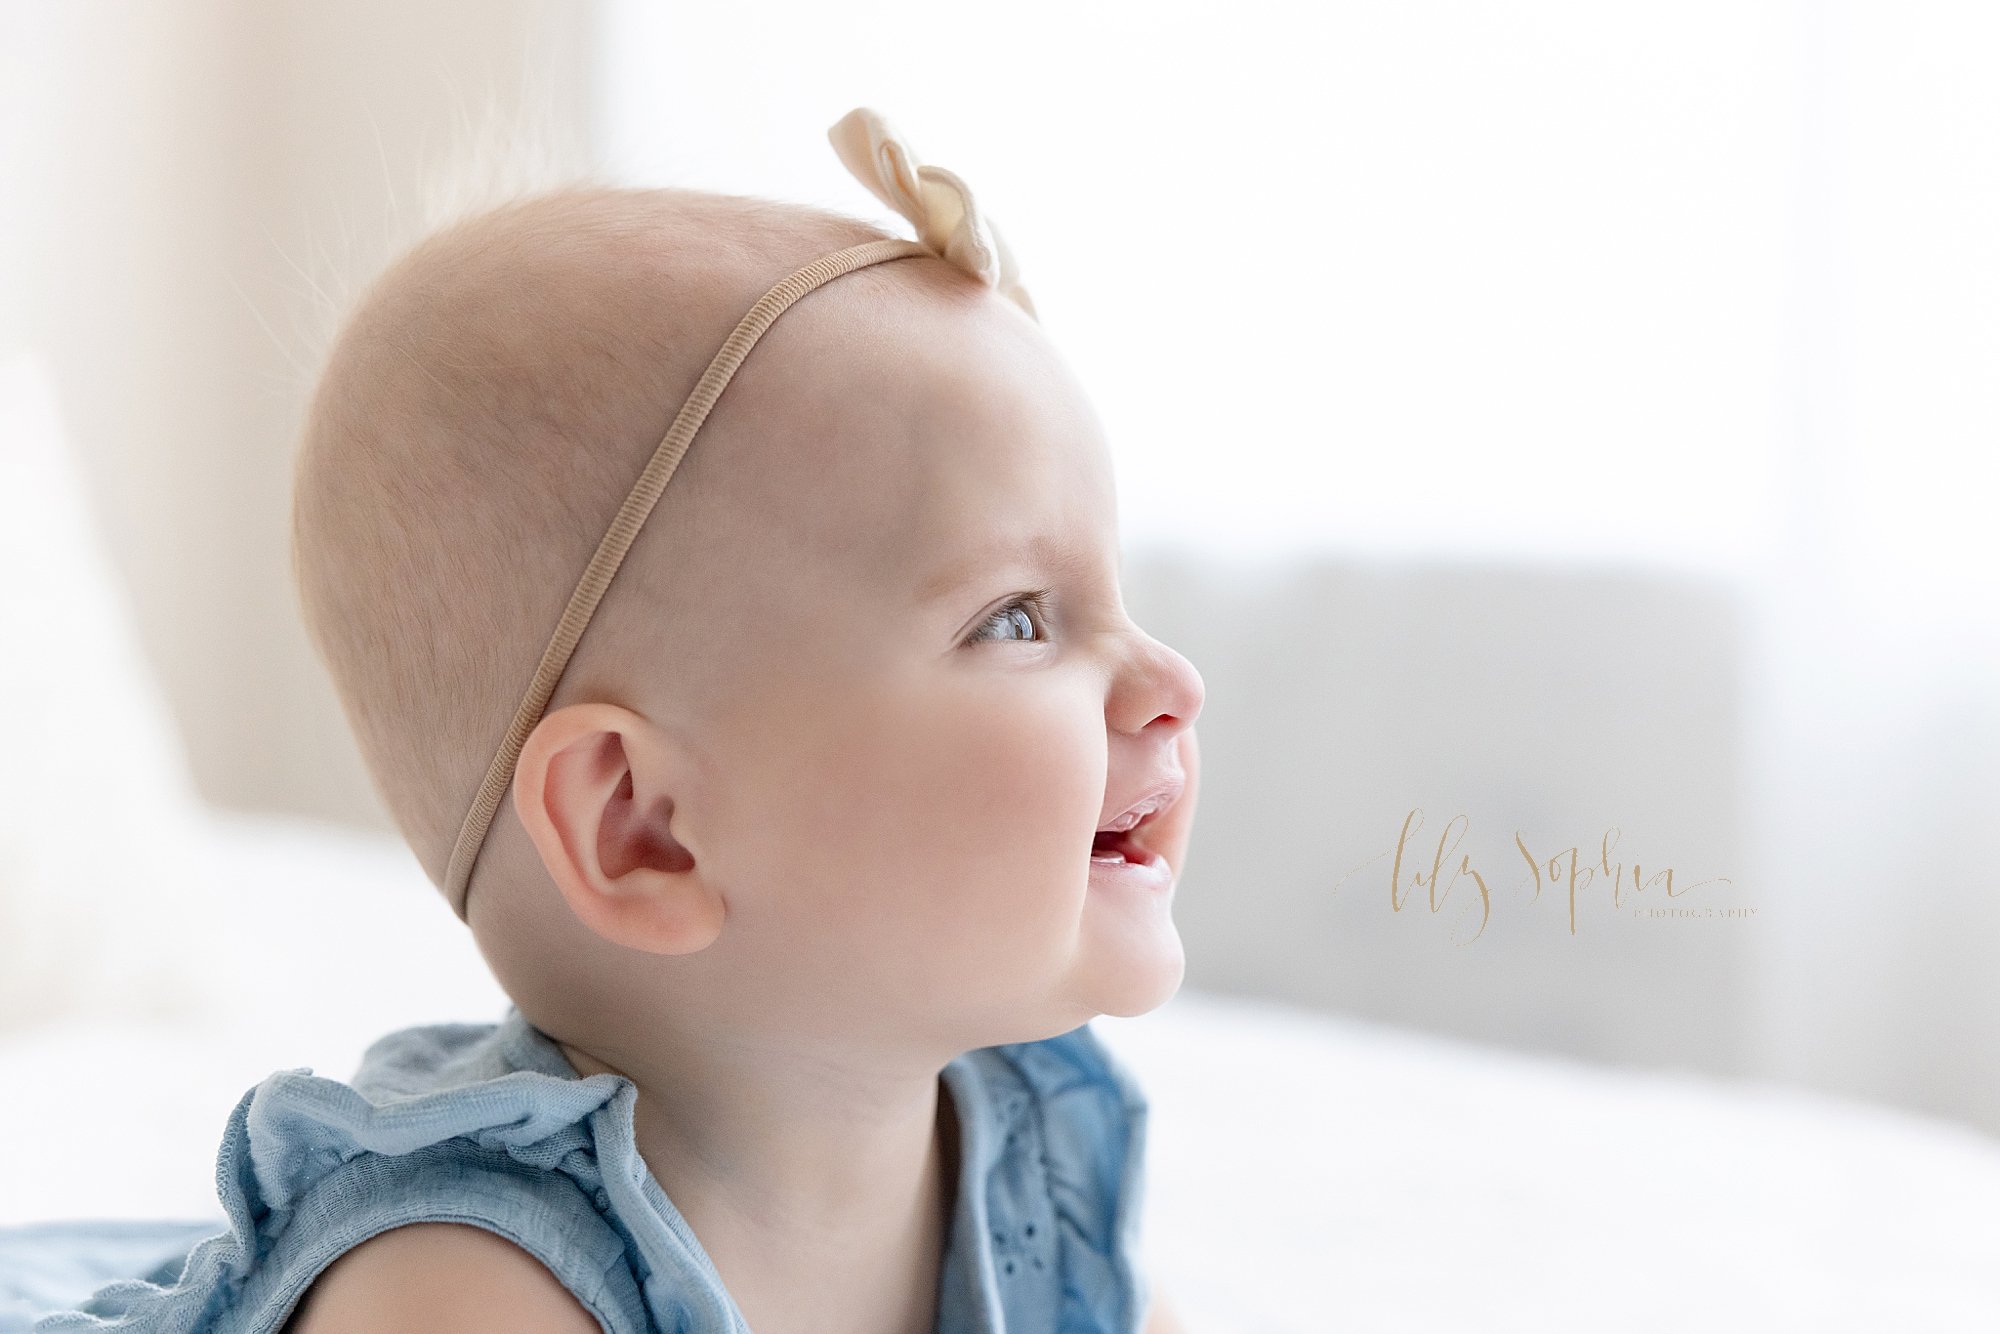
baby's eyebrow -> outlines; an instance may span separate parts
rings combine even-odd
[[[1028,539],[1004,538],[989,542],[975,553],[937,571],[921,585],[918,595],[921,605],[929,605],[958,593],[971,583],[1015,562],[1069,574],[1079,574],[1088,564],[1083,554],[1061,536],[1043,534]]]

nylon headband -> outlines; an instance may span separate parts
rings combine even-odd
[[[936,254],[927,246],[915,240],[884,239],[837,250],[801,268],[768,290],[740,321],[711,362],[613,520],[574,591],[460,831],[450,858],[444,890],[455,914],[464,922],[471,874],[525,742],[541,718],[583,632],[636,536],[722,391],[757,341],[783,311],[809,292],[855,269],[907,257]]]

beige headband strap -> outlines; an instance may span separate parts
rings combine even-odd
[[[466,900],[473,868],[528,736],[539,722],[583,632],[627,552],[705,418],[753,345],[785,309],[809,292],[852,270],[905,257],[937,253],[920,241],[885,238],[835,251],[801,268],[771,288],[741,320],[707,368],[611,524],[574,591],[503,742],[462,825],[448,865],[445,895],[461,921],[467,920]]]

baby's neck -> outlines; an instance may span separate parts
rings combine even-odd
[[[670,1081],[608,1066],[564,1044],[564,1051],[581,1074],[620,1073],[639,1086],[634,1125],[640,1155],[689,1224],[755,1334],[928,1334],[935,1328],[939,1279],[957,1199],[959,1125],[949,1091],[941,1078],[857,1083],[848,1075],[801,1088],[797,1079],[748,1081],[731,1103],[713,1071],[681,1072]]]
[[[937,1137],[911,1206],[899,1225],[871,1238],[858,1232],[841,1239],[813,1229],[805,1246],[791,1253],[775,1248],[773,1234],[756,1226],[723,1226],[717,1234],[728,1258],[710,1252],[753,1332],[765,1334],[934,1334],[938,1320],[938,1285],[950,1233],[957,1167],[955,1116],[944,1109]],[[940,1089],[940,1108],[949,1109],[950,1096]],[[702,1223],[690,1219],[700,1237]]]

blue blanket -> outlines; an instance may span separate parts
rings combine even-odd
[[[228,1231],[227,1221],[220,1219],[191,1221],[104,1219],[51,1221],[0,1227],[0,1334],[26,1334],[38,1317],[57,1310],[90,1309],[89,1298],[105,1285],[123,1280],[168,1287],[178,1282],[186,1258],[200,1240]]]

